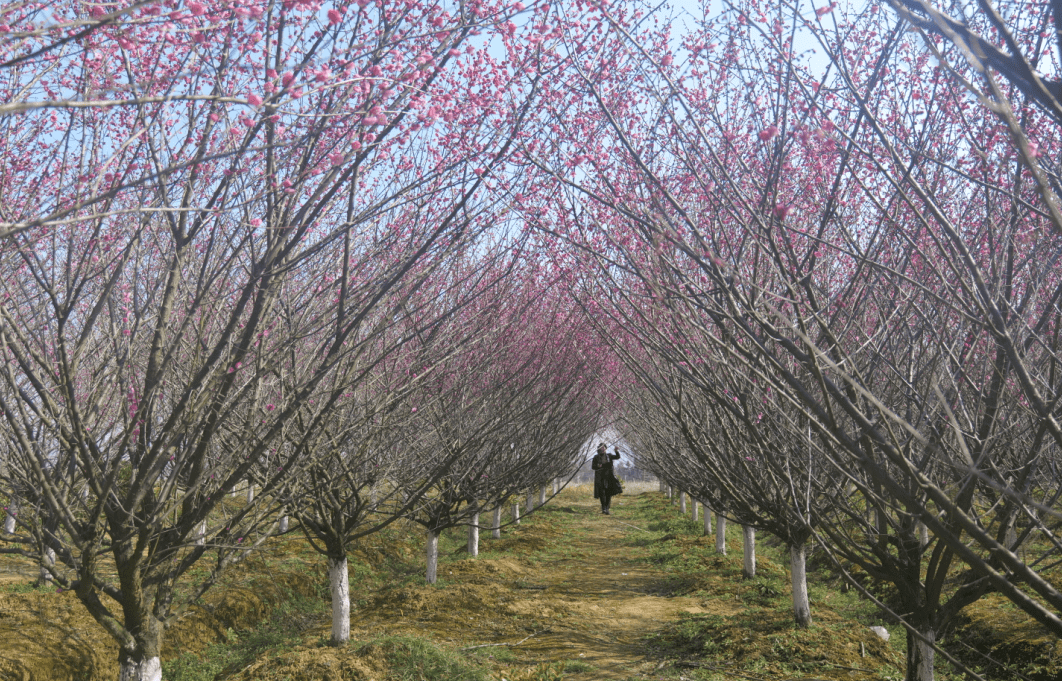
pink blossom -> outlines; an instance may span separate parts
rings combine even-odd
[[[263,102],[263,100],[258,94],[250,93],[247,98],[248,104],[254,107],[259,107]]]
[[[187,7],[193,16],[200,16],[206,13],[206,7],[201,3],[194,0],[191,0],[187,3]]]
[[[758,136],[760,140],[765,142],[770,140],[779,134],[779,129],[776,125],[772,125],[759,132]]]
[[[791,206],[784,204],[780,203],[775,205],[774,210],[774,215],[780,219],[784,219],[789,214],[791,210]]]
[[[340,23],[342,19],[341,14],[335,9],[330,9],[327,13],[328,19],[330,25]]]
[[[824,7],[815,10],[816,17],[821,17],[832,12],[836,8],[837,2],[832,2],[832,3]]]

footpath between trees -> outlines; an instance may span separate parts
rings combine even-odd
[[[814,624],[808,631],[795,629],[789,609],[788,574],[774,555],[785,549],[760,540],[756,578],[741,579],[740,527],[728,527],[729,556],[716,554],[713,540],[658,492],[626,494],[614,500],[611,516],[601,516],[587,486],[566,491],[495,540],[483,531],[479,557],[468,558],[462,531],[442,535],[438,584],[425,586],[422,532],[398,525],[368,539],[351,558],[352,642],[344,648],[330,648],[327,574],[320,557],[295,534],[276,539],[225,582],[168,634],[163,659],[165,681],[389,681],[393,679],[436,681],[567,681],[658,679],[782,681],[819,679],[855,681],[903,678],[903,638],[895,627],[891,643],[882,642],[868,627],[883,623],[871,606],[851,592],[844,594],[823,570],[810,582]],[[0,678],[94,681],[116,678],[115,655],[103,630],[75,607],[70,594],[30,589],[11,563],[2,564],[9,573],[0,596]]]

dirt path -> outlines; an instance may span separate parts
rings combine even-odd
[[[643,637],[685,612],[702,612],[697,599],[668,595],[663,574],[632,554],[630,544],[652,536],[625,512],[630,503],[616,499],[610,516],[601,515],[594,499],[570,504],[578,517],[567,543],[574,557],[549,565],[542,575],[548,584],[547,594],[568,604],[575,615],[572,628],[558,627],[524,644],[527,650],[550,660],[579,659],[597,667],[594,678],[627,678],[632,674],[651,670],[656,663],[645,659]]]
[[[484,553],[477,560],[458,560],[440,567],[443,588],[407,587],[378,596],[372,606],[355,615],[355,627],[367,633],[432,634],[446,642],[463,646],[505,647],[515,655],[519,665],[574,661],[586,663],[584,672],[566,672],[565,679],[628,679],[652,672],[658,662],[647,658],[643,638],[685,613],[705,612],[697,598],[669,595],[664,573],[645,560],[643,547],[657,538],[632,513],[637,497],[617,497],[610,516],[602,516],[596,503],[584,489],[559,496],[537,521],[511,531],[500,542],[483,541]]]

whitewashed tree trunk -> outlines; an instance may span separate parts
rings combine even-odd
[[[679,509],[681,514],[684,515],[687,513],[687,496],[685,492],[680,490],[679,495]]]
[[[667,486],[664,480],[658,480],[659,489],[658,491],[662,493],[667,493]]]
[[[53,583],[53,572],[55,565],[55,561],[56,555],[54,550],[50,547],[45,547],[44,549],[39,568],[39,583],[42,585]]]
[[[722,515],[716,512],[716,552],[725,555],[727,554],[726,545],[726,518]]]
[[[237,487],[234,485],[231,490],[231,496],[235,497],[237,494]]]
[[[521,521],[520,520],[520,506],[519,502],[514,502],[512,506],[512,518],[515,524],[519,525]]]
[[[755,546],[755,530],[750,526],[742,526],[743,534],[743,577],[747,579],[755,577],[756,571]]]
[[[691,519],[694,523],[699,521],[699,505],[697,500],[691,497],[690,501],[691,509]]]
[[[933,628],[919,626],[919,631],[930,643],[925,642],[910,632],[907,633],[907,668],[906,681],[934,681],[935,652],[930,644],[935,642],[936,633]]]
[[[16,518],[18,511],[18,498],[12,495],[9,502],[9,505],[6,511],[3,529],[4,533],[9,534],[14,534],[16,527]]]
[[[331,642],[333,646],[343,646],[350,640],[350,602],[348,564],[347,556],[338,559],[329,558],[329,576],[332,607],[332,619]]]
[[[554,496],[558,494],[560,489],[560,482],[559,478],[554,478],[552,482],[552,492]]]
[[[806,544],[802,543],[790,546],[792,593],[793,606],[795,621],[799,628],[808,628],[812,622],[807,586],[806,569]]]
[[[531,513],[534,509],[534,491],[529,491],[527,495],[526,501],[526,505],[525,509],[527,513]]]
[[[539,507],[543,506],[546,502],[547,492],[547,488],[544,484],[539,492],[539,496],[538,505]]]
[[[279,532],[284,533],[288,531],[289,527],[289,515],[285,515],[280,518],[279,524]]]
[[[160,657],[150,657],[139,663],[132,660],[126,660],[120,664],[119,681],[162,681],[162,671]]]
[[[918,522],[918,531],[920,542],[921,547],[926,547],[929,542],[929,535],[928,528],[923,522]]]
[[[437,580],[438,556],[439,531],[429,530],[427,534],[426,550],[427,562],[426,580],[428,584],[435,584]]]
[[[472,557],[478,556],[479,540],[479,520],[480,514],[477,512],[472,515],[470,526],[468,526],[467,549],[468,555]]]
[[[200,524],[196,534],[196,545],[200,546],[204,544],[207,527],[206,521],[204,519]]]
[[[255,495],[255,487],[253,483],[249,481],[247,487],[246,496],[246,500],[248,504],[253,503]]]
[[[501,504],[493,510],[492,525],[492,530],[491,535],[492,539],[501,539],[501,519],[502,513]]]
[[[704,532],[704,536],[711,536],[713,531],[712,524],[712,515],[710,510],[707,506],[703,506],[703,514]]]

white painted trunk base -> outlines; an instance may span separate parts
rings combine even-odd
[[[699,522],[699,505],[696,499],[691,499],[691,518],[693,522]]]
[[[712,515],[710,509],[706,506],[704,506],[703,510],[704,536],[711,536],[713,531],[712,524]]]
[[[491,535],[492,539],[501,539],[501,527],[500,529],[502,512],[501,506],[500,505],[494,509],[493,514]]]
[[[679,496],[679,509],[681,514],[684,515],[687,513],[687,496],[684,491],[680,491]]]
[[[204,544],[207,527],[206,521],[202,521],[196,533],[196,545],[200,546]]]
[[[915,678],[919,681],[934,681],[935,652],[930,644],[935,643],[935,631],[931,630],[924,630],[920,632],[928,641],[928,643],[916,638],[914,642],[916,661],[916,665]],[[908,636],[914,637],[909,631]]]
[[[248,483],[246,495],[246,501],[248,504],[253,503],[255,496],[255,487],[253,483]]]
[[[9,503],[5,516],[3,531],[7,534],[14,534],[16,527],[16,518],[18,510],[18,499],[12,498]]]
[[[474,557],[478,556],[479,540],[479,513],[474,513],[471,519],[471,523],[468,528],[467,549],[468,554],[470,557]]]
[[[426,577],[427,584],[435,584],[437,580],[439,532],[429,530],[427,534],[426,549],[427,564]]]
[[[806,544],[790,546],[791,572],[793,608],[796,625],[802,628],[807,628],[812,622],[807,586],[806,569]]]
[[[528,492],[526,500],[526,504],[525,509],[527,513],[531,513],[534,509],[534,492]]]
[[[755,577],[756,571],[755,546],[755,532],[754,528],[747,526],[742,526],[743,532],[743,575],[746,579]]]
[[[538,506],[542,506],[546,503],[547,491],[547,487],[543,486],[539,491],[539,495]]]
[[[54,568],[56,555],[54,550],[50,547],[45,547],[42,558],[39,570],[39,580],[42,585],[52,583],[53,579],[52,572]]]
[[[160,657],[153,657],[145,660],[138,664],[133,661],[129,661],[120,666],[120,670],[119,681],[162,681],[162,671]]]
[[[286,516],[282,516],[279,522],[279,532],[283,533],[288,531],[289,527],[290,520],[288,515],[284,515]]]
[[[519,502],[514,502],[512,508],[512,518],[515,524],[519,525],[521,521],[520,520],[520,506]]]
[[[332,606],[332,630],[331,641],[333,645],[343,645],[350,640],[350,605],[348,563],[346,556],[338,560],[329,559],[329,575]]]
[[[727,554],[726,545],[726,536],[725,532],[726,528],[726,518],[718,513],[716,515],[716,552],[725,555]]]

